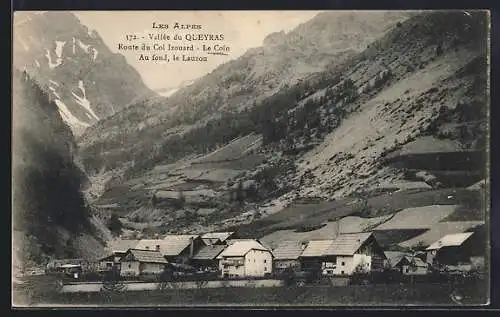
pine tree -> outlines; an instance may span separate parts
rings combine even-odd
[[[121,233],[123,225],[120,220],[117,214],[115,213],[113,213],[110,218],[107,225],[111,232],[115,235],[117,235]]]
[[[243,183],[241,179],[238,183],[237,189],[236,192],[236,199],[239,203],[243,203],[244,199],[244,196]]]

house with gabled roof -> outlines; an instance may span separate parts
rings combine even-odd
[[[161,239],[142,239],[135,247],[135,249],[150,250],[155,250],[160,252],[169,262],[176,263],[188,263],[194,255],[204,244],[199,235],[168,235]]]
[[[300,241],[284,241],[279,243],[277,247],[272,250],[273,256],[273,271],[276,273],[281,273],[287,269],[291,269],[295,271],[300,271],[301,268],[299,259],[303,252],[307,246],[308,242]]]
[[[272,273],[273,263],[273,256],[271,250],[267,248],[257,241],[248,239],[249,240],[242,240],[234,241],[223,250],[217,257],[219,261],[219,267],[222,277],[262,277]]]
[[[107,271],[113,269],[120,269],[120,258],[126,254],[129,249],[134,249],[138,244],[141,240],[133,239],[114,239],[116,240],[109,241],[106,246],[105,249],[108,255],[99,259],[98,261],[98,269],[101,271]]]
[[[323,266],[323,270],[328,268],[331,272],[326,272],[327,275],[350,275],[356,272],[365,273],[375,271],[382,271],[384,268],[384,262],[386,258],[385,254],[380,246],[371,232],[364,232],[360,233],[346,233],[338,235],[323,253],[327,260]]]
[[[476,230],[478,231],[452,234],[446,235],[426,248],[426,257],[427,263],[435,266],[446,265],[451,265],[468,264],[475,261],[478,258],[483,258],[483,263],[486,250],[486,246],[487,240],[482,227]]]
[[[191,264],[199,270],[204,271],[215,271],[219,269],[219,261],[217,258],[225,249],[227,246],[223,244],[211,244],[203,247],[195,254],[191,260]]]
[[[428,274],[429,270],[429,265],[417,256],[413,256],[405,255],[400,258],[396,263],[392,266],[405,275],[423,275]]]
[[[217,244],[226,244],[227,240],[233,238],[235,238],[235,233],[233,232],[209,232],[211,233],[206,233],[202,235],[201,234],[201,238],[206,245]]]
[[[159,251],[153,250],[145,250],[129,249],[124,256],[120,258],[120,276],[138,276],[144,274],[161,274],[168,263]]]
[[[316,275],[321,273],[323,263],[327,262],[328,258],[326,257],[325,253],[329,246],[333,243],[333,239],[324,239],[322,240],[310,240],[305,248],[299,257],[300,265],[302,270],[310,272],[314,272]]]

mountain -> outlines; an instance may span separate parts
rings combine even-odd
[[[168,122],[140,121],[149,114],[141,106],[130,108],[98,124],[88,132],[117,130],[104,124],[114,120],[125,120],[127,131],[118,132],[115,144],[109,144],[111,134],[102,133],[102,140],[94,136],[95,148],[84,147],[83,154],[90,157],[102,153],[108,167],[113,166],[114,160],[131,161],[129,172],[106,183],[97,196],[97,202],[113,206],[121,215],[127,227],[147,234],[163,232],[201,232],[215,230],[237,231],[242,237],[290,236],[297,229],[305,236],[327,226],[322,232],[332,232],[333,223],[345,218],[356,231],[378,228],[387,246],[407,245],[432,238],[419,236],[428,232],[463,230],[484,222],[484,197],[487,187],[476,185],[486,179],[488,111],[487,20],[484,12],[441,11],[420,13],[396,24],[361,51],[333,61],[322,71],[311,74],[296,83],[285,85],[273,93],[250,102],[253,107],[230,112],[221,104],[213,109],[214,115],[201,124],[169,130]],[[232,72],[229,63],[174,95],[166,101],[181,100],[182,93],[195,93],[199,83],[209,83],[219,71]],[[415,221],[419,214],[432,214],[436,214],[425,224]],[[278,34],[265,41],[270,45],[281,41],[283,35]],[[134,146],[127,147],[128,138],[138,132]],[[270,82],[278,72],[269,66]],[[398,215],[396,224],[381,225]],[[124,142],[127,152],[118,146]],[[242,63],[242,58],[230,63]],[[225,104],[236,107],[237,102]],[[133,110],[137,117],[129,117]],[[141,154],[143,148],[150,152]]]
[[[155,98],[134,105],[98,123],[89,129],[78,140],[86,167],[93,170],[120,168],[132,164],[148,164],[165,158],[163,150],[166,140],[181,129],[185,134],[194,126],[202,124],[224,112],[239,112],[252,107],[255,103],[272,95],[288,85],[293,85],[317,72],[322,72],[332,64],[339,64],[353,53],[361,51],[373,40],[397,22],[406,19],[409,14],[405,12],[377,12],[368,14],[348,12],[328,12],[320,14],[286,34],[282,32],[269,35],[264,41],[263,46],[248,50],[243,56],[219,66],[215,70],[186,87],[177,91],[167,98]]]
[[[145,86],[139,73],[126,62],[124,56],[111,52],[98,33],[81,24],[77,17],[73,13],[52,11],[39,13],[23,12],[16,12],[14,18],[13,53],[14,59],[14,67],[20,70],[29,70],[30,74],[38,81],[42,89],[46,91],[55,101],[63,119],[71,128],[75,135],[79,135],[87,128],[98,121],[119,111],[138,98],[154,94]]]
[[[44,263],[49,257],[87,256],[92,257],[99,256],[103,249],[103,244],[97,231],[90,220],[92,216],[86,205],[81,189],[82,184],[86,181],[85,173],[74,164],[76,146],[71,131],[61,118],[57,105],[51,101],[48,95],[28,73],[14,70],[13,75],[12,183],[13,246],[20,262],[19,266],[28,266],[34,263]]]

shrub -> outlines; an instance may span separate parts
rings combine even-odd
[[[115,235],[119,235],[122,231],[123,225],[118,216],[116,213],[113,213],[108,221],[107,225],[111,232]]]

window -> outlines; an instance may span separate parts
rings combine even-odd
[[[345,264],[345,262],[341,262],[341,265],[344,266]]]
[[[267,272],[267,267],[264,267],[264,271]]]
[[[265,259],[264,262],[265,263],[268,261]]]
[[[341,271],[341,274],[344,275],[346,273],[343,271]]]
[[[128,268],[131,268],[131,264],[128,264]]]

